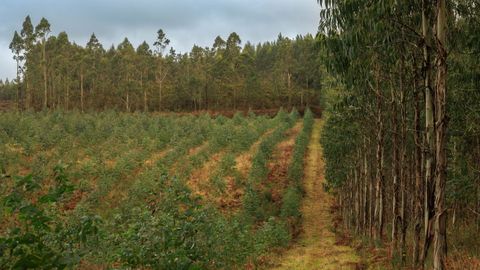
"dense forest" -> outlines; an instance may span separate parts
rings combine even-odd
[[[291,39],[280,34],[276,41],[262,43],[255,45],[247,42],[243,45],[240,37],[236,33],[232,33],[225,39],[219,36],[215,39],[211,48],[204,48],[194,45],[189,53],[178,53],[170,46],[170,42],[163,30],[157,32],[156,41],[150,45],[146,42],[141,43],[136,49],[126,37],[117,47],[104,48],[94,33],[84,48],[70,41],[67,33],[61,32],[56,36],[50,35],[50,23],[44,18],[34,27],[29,16],[27,16],[20,31],[14,33],[10,47],[17,62],[18,75],[16,79],[0,89],[0,97],[9,99],[18,104],[19,109],[61,109],[96,110],[115,109],[128,112],[137,111],[164,111],[169,110],[180,111],[232,109],[268,108],[316,105],[319,101],[320,80],[322,76],[315,38],[309,34]]]
[[[480,52],[480,2],[467,0],[376,1],[348,1],[319,1],[324,7],[321,13],[320,31],[325,34],[323,43],[328,51],[326,62],[329,70],[338,80],[337,88],[330,90],[323,140],[327,165],[326,174],[329,189],[336,194],[345,224],[352,233],[371,239],[378,245],[386,244],[393,252],[392,262],[394,266],[425,267],[429,269],[477,269],[468,258],[478,256],[480,239],[480,70],[479,60]]]

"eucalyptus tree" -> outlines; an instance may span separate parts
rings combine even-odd
[[[16,30],[14,34],[13,38],[9,46],[10,49],[14,55],[13,58],[16,62],[16,81],[17,85],[16,98],[16,102],[17,110],[20,109],[20,88],[21,84],[20,80],[21,68],[22,70],[21,64],[24,59],[24,55],[23,57],[22,52],[24,49],[24,42]]]
[[[118,53],[117,55],[118,59],[117,63],[116,68],[118,68],[119,76],[121,80],[119,86],[120,93],[124,96],[125,111],[130,112],[131,110],[131,97],[134,92],[132,91],[135,87],[134,80],[134,74],[135,68],[134,63],[135,51],[133,47],[128,38],[125,38],[123,42],[119,44],[117,49]]]
[[[207,81],[207,70],[205,69],[206,63],[206,50],[198,46],[194,45],[189,55],[190,62],[191,68],[190,70],[191,74],[188,85],[191,95],[192,100],[194,104],[195,110],[200,109],[204,104],[203,100],[207,98],[206,97],[204,91],[206,87]]]
[[[385,89],[387,85],[383,78],[389,76],[381,71],[389,70],[382,66],[389,61],[383,61],[382,56],[392,37],[387,25],[380,21],[372,19],[386,7],[377,4],[367,9],[368,2],[363,1],[357,1],[353,3],[334,3],[322,12],[325,30],[334,38],[329,42],[332,48],[341,49],[336,61],[330,67],[341,76],[347,88],[349,88],[354,92],[361,93],[365,90],[370,91],[375,96],[366,107],[370,108],[375,124],[376,135],[375,140],[376,144],[375,163],[373,167],[375,168],[373,221],[374,235],[375,239],[379,240],[383,239],[385,219],[385,191],[386,187],[385,170],[385,138],[386,132],[385,111],[387,99]],[[345,11],[336,13],[335,9]]]
[[[140,86],[139,84],[140,89],[143,89],[143,108],[144,112],[148,112],[148,95],[149,89],[148,80],[150,76],[150,71],[155,67],[153,61],[153,54],[148,44],[145,40],[144,42],[140,44],[137,48],[136,53],[137,57],[136,66],[139,71],[140,75],[139,82],[140,80]]]
[[[245,108],[252,108],[252,99],[257,98],[263,99],[263,97],[255,97],[255,94],[260,94],[259,87],[259,80],[255,64],[255,48],[250,42],[246,42],[241,52],[238,72],[242,79],[244,87],[243,89],[240,89],[242,94],[243,106]]]
[[[23,41],[24,47],[24,55],[25,61],[24,70],[24,79],[23,79],[25,86],[25,93],[26,97],[25,104],[26,110],[33,106],[32,101],[33,94],[30,90],[29,84],[28,69],[30,65],[31,56],[33,47],[34,47],[35,37],[34,28],[30,16],[27,16],[22,24],[21,37]]]
[[[86,82],[88,83],[89,89],[90,103],[98,102],[99,93],[98,93],[101,89],[101,79],[98,77],[101,77],[101,68],[102,62],[105,52],[103,47],[94,33],[93,32],[85,47],[85,70]]]
[[[226,44],[224,58],[225,63],[226,61],[226,77],[227,81],[226,84],[227,88],[232,94],[232,99],[233,103],[232,106],[235,111],[237,108],[237,101],[238,95],[237,90],[241,84],[238,68],[240,63],[241,44],[241,40],[237,33],[232,32],[227,39]]]
[[[46,43],[46,37],[47,39],[49,32],[50,34],[50,24],[47,19],[43,18],[42,18],[39,23],[35,28],[35,36],[41,44],[42,52],[42,61],[41,59],[43,74],[43,80],[44,94],[43,109],[46,109],[48,105],[48,101],[47,70],[47,66]]]
[[[162,29],[157,30],[157,36],[156,40],[153,44],[155,48],[154,52],[156,59],[157,66],[156,71],[156,79],[158,86],[159,108],[158,106],[159,111],[163,111],[163,97],[162,88],[165,78],[167,77],[168,71],[164,62],[163,54],[166,47],[170,44],[170,40],[166,36],[166,35]]]
[[[52,88],[56,89],[57,93],[55,93],[56,97],[56,104],[55,108],[59,108],[61,103],[63,103],[63,108],[68,110],[70,101],[70,89],[72,84],[71,79],[71,73],[74,69],[72,63],[74,61],[72,53],[73,49],[66,32],[61,32],[56,39],[54,45],[53,53],[51,59],[51,68],[52,72],[51,81],[52,85],[56,85],[57,86]],[[63,101],[61,100],[63,96]]]
[[[74,63],[75,61],[76,65],[74,69],[76,74],[77,80],[75,81],[79,84],[76,84],[78,88],[79,92],[79,101],[80,105],[79,108],[81,112],[85,112],[85,89],[87,62],[87,53],[84,48],[78,45],[74,44],[73,47]]]
[[[227,99],[222,95],[226,94],[222,91],[226,88],[226,72],[228,69],[226,59],[225,61],[226,41],[222,37],[218,36],[215,39],[212,47],[214,56],[213,56],[211,72],[212,76],[213,83],[214,85],[213,90],[215,98],[215,107],[217,108],[221,105],[219,104],[220,100],[218,99]]]
[[[448,7],[443,0],[433,2],[424,0],[409,2],[387,1],[372,3],[368,1],[317,1],[325,7],[321,13],[321,28],[327,36],[326,43],[332,57],[331,68],[355,97],[361,96],[361,89],[369,89],[374,93],[375,101],[367,101],[363,106],[374,109],[376,136],[376,158],[374,166],[376,170],[375,183],[375,239],[382,240],[384,215],[391,216],[392,241],[395,250],[400,236],[402,263],[406,261],[406,232],[409,224],[407,213],[415,212],[414,247],[414,266],[418,261],[422,200],[424,199],[424,241],[420,262],[424,262],[433,236],[434,242],[434,250],[433,255],[434,269],[444,269],[446,249],[445,194],[446,170],[446,68],[447,55],[446,50],[446,36]],[[425,164],[422,172],[421,135],[419,125],[422,112],[419,107],[419,99],[421,92],[425,92]],[[391,198],[392,204],[391,212],[384,213],[385,187],[392,190]],[[418,190],[413,197],[407,193],[407,188],[421,189],[423,185],[420,180],[424,172],[425,190],[423,196]],[[415,143],[414,147],[410,145],[407,132],[407,125],[414,125],[411,135]],[[415,181],[410,181],[409,168],[415,167]],[[391,181],[383,172],[388,169],[392,172]],[[413,199],[415,207],[406,203],[409,197]],[[408,158],[408,151],[413,151],[415,158]],[[389,137],[393,138],[391,146],[384,139]],[[389,88],[391,97],[388,103],[386,92]],[[434,69],[432,65],[433,55],[437,61]],[[391,166],[385,166],[385,160],[391,161]],[[423,63],[420,74],[419,62],[421,58]],[[423,83],[418,85],[420,75]],[[389,124],[386,120],[388,115],[391,120]],[[433,85],[433,74],[435,74],[435,85]],[[410,113],[410,108],[414,108],[414,113]],[[409,116],[414,118],[410,123]],[[414,187],[406,187],[414,183]]]
[[[75,108],[82,110],[116,108],[125,109],[128,102],[129,111],[141,108],[145,111],[170,109],[179,110],[202,109],[238,109],[243,107],[268,108],[308,103],[319,104],[319,90],[321,86],[318,68],[317,46],[312,36],[299,36],[294,39],[282,37],[281,41],[259,43],[255,46],[248,43],[242,49],[240,37],[235,33],[230,34],[226,41],[217,36],[212,48],[195,46],[191,51],[180,54],[173,52],[164,54],[169,42],[162,30],[157,32],[157,40],[150,49],[144,42],[126,58],[113,46],[106,52],[94,33],[84,47],[69,41],[67,33],[61,32],[58,36],[49,35],[50,25],[46,19],[42,19],[35,29],[28,16],[19,35],[24,46],[21,54],[24,58],[21,82],[25,92],[25,108],[43,109],[47,108],[56,109],[61,107],[67,110]],[[158,98],[151,98],[156,90]],[[134,68],[122,66],[127,63]]]
[[[278,49],[276,59],[277,59],[275,67],[280,75],[280,81],[285,83],[281,86],[284,93],[284,95],[288,101],[288,106],[291,107],[294,94],[294,90],[292,86],[293,74],[294,61],[293,48],[292,40],[287,37],[284,37],[280,34],[277,39],[277,43]]]
[[[478,62],[480,55],[480,26],[478,22],[480,11],[480,5],[474,5],[474,1],[458,1],[455,11],[458,15],[458,20],[448,39],[454,41],[455,47],[449,50],[449,77],[448,81],[449,99],[448,114],[450,118],[449,125],[450,135],[449,144],[452,157],[448,164],[447,197],[453,224],[458,225],[465,221],[473,222],[476,227],[480,229],[480,182],[478,181],[480,174],[480,93],[480,66]],[[459,227],[458,231],[463,230]]]
[[[436,144],[435,159],[436,163],[435,174],[435,211],[434,234],[434,244],[433,263],[434,269],[442,270],[446,268],[447,241],[446,224],[445,189],[447,173],[447,133],[447,118],[446,114],[447,92],[447,46],[446,42],[447,30],[447,12],[446,0],[437,0],[436,13],[436,25],[435,23],[437,61],[436,66],[435,117],[435,136]]]

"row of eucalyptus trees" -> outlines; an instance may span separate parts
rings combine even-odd
[[[480,130],[478,124],[480,117],[480,68],[477,60],[479,55],[480,3],[470,0],[417,0],[413,1],[319,0],[322,5],[320,31],[326,51],[328,67],[338,80],[342,88],[329,98],[331,104],[327,109],[327,121],[323,136],[328,185],[336,195],[347,227],[356,233],[368,236],[379,242],[390,242],[394,256],[401,257],[401,264],[405,265],[409,257],[415,270],[431,264],[433,269],[445,269],[447,252],[447,214],[455,223],[455,217],[460,216],[474,224],[479,224],[480,200]]]
[[[247,42],[242,46],[242,41],[236,33],[231,33],[226,40],[219,36],[215,39],[212,47],[202,47],[194,45],[190,52],[178,53],[170,46],[170,42],[163,30],[158,30],[155,42],[150,45],[145,41],[135,48],[127,37],[118,45],[105,49],[94,33],[84,47],[70,41],[67,32],[61,32],[57,35],[51,35],[51,24],[43,17],[35,28],[27,15],[20,32],[15,32],[10,46],[17,64],[17,91],[13,95],[19,109],[65,109],[92,110],[115,109],[126,111],[153,111],[176,110],[264,108],[284,106],[296,106],[315,105],[318,101],[318,95],[320,88],[321,71],[315,37],[309,34],[291,39],[280,34],[276,40],[255,45]]]

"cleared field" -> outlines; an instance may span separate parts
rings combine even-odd
[[[313,123],[312,113],[308,112],[302,121],[296,111],[289,113],[281,111],[274,117],[237,114],[231,118],[202,115],[195,116],[131,114],[109,112],[94,114],[66,113],[0,113],[0,163],[1,175],[0,200],[0,269],[46,266],[53,268],[71,267],[80,269],[133,268],[178,269],[206,269],[255,267],[263,263],[263,255],[274,249],[287,246],[298,231],[300,201],[302,197],[303,159]]]

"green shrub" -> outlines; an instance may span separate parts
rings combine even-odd
[[[2,207],[9,213],[11,218],[16,218],[15,226],[6,230],[0,237],[0,269],[58,269],[71,268],[80,262],[82,254],[79,244],[85,243],[93,235],[97,234],[98,230],[97,226],[100,222],[94,217],[87,216],[78,223],[64,224],[64,220],[58,208],[72,192],[73,188],[65,174],[64,167],[58,164],[55,169],[55,185],[50,188],[47,193],[33,202],[31,198],[35,195],[41,186],[31,175],[13,178],[13,190],[2,199]]]
[[[301,217],[301,213],[300,209],[302,198],[303,198],[302,193],[297,187],[293,186],[290,186],[286,191],[282,199],[281,216],[286,218],[290,217],[299,218]]]

